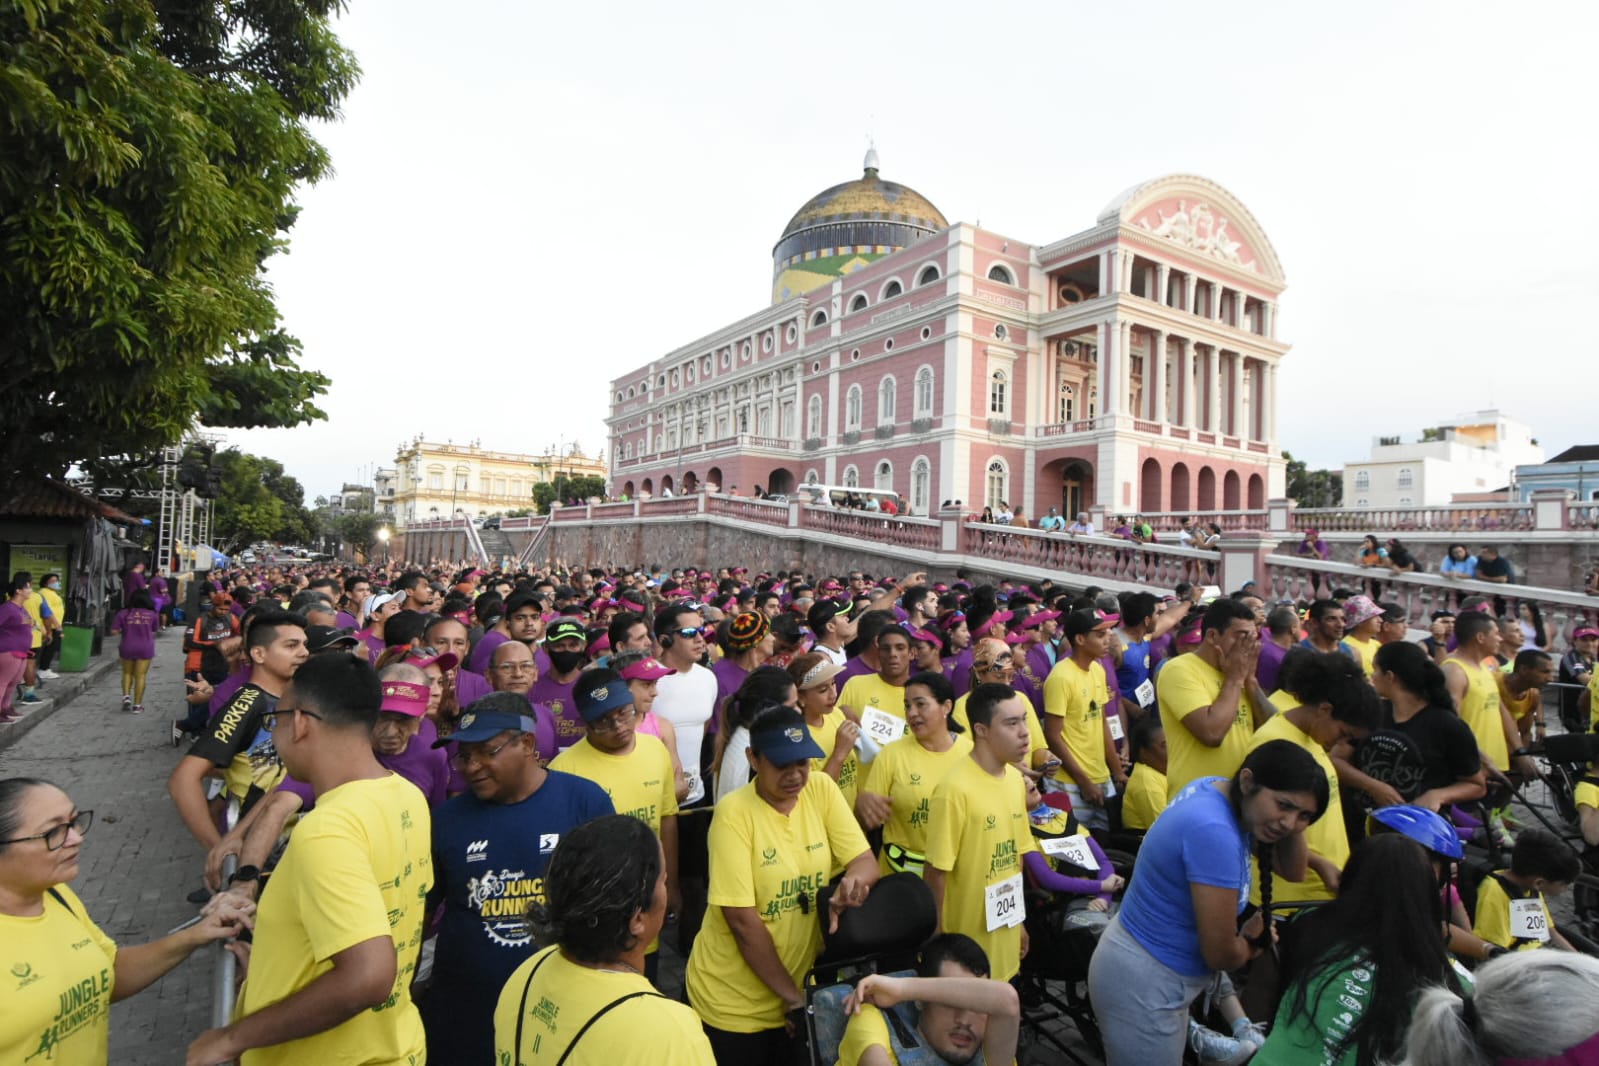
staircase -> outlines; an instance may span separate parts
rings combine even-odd
[[[509,537],[502,530],[485,528],[477,530],[486,556],[484,564],[487,568],[494,569],[500,567],[504,562],[515,557],[516,551]]]

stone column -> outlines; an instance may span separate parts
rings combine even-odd
[[[1120,338],[1119,345],[1117,413],[1136,414],[1132,407],[1131,382],[1132,322],[1124,319],[1120,324]]]
[[[1276,416],[1276,389],[1277,367],[1274,362],[1262,361],[1262,371],[1261,402],[1262,406],[1261,425],[1261,438],[1271,443],[1277,439]]]
[[[1216,433],[1220,431],[1221,403],[1221,350],[1215,345],[1208,346],[1206,389],[1206,427],[1209,432]]]
[[[1098,264],[1099,282],[1098,288],[1101,295],[1107,294],[1110,290],[1110,286],[1112,275],[1111,265],[1115,255],[1114,249],[1108,250],[1097,257]]]
[[[1099,322],[1099,352],[1098,383],[1099,399],[1096,415],[1115,414],[1114,406],[1115,364],[1118,355],[1119,329],[1115,319]],[[1085,406],[1088,400],[1084,397]]]
[[[1156,270],[1156,289],[1155,300],[1163,306],[1168,306],[1168,295],[1170,268],[1165,264],[1158,264]]]
[[[1193,313],[1194,307],[1194,299],[1196,288],[1193,273],[1185,273],[1183,277],[1180,297],[1181,309],[1188,313]]]
[[[1247,436],[1243,421],[1244,355],[1240,352],[1233,352],[1229,360],[1231,376],[1230,393],[1229,434],[1241,438]]]
[[[1150,397],[1148,408],[1150,421],[1164,423],[1167,419],[1165,377],[1165,356],[1166,334],[1160,330],[1151,330],[1150,354],[1147,362],[1145,375],[1146,391]]]
[[[1194,378],[1194,356],[1192,340],[1182,336],[1179,340],[1179,383],[1180,387],[1178,399],[1181,407],[1181,417],[1177,423],[1191,429],[1196,426],[1196,392]]]
[[[1210,297],[1209,318],[1215,321],[1221,321],[1221,307],[1223,288],[1219,282],[1209,282]]]

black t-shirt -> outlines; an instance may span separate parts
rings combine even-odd
[[[1506,559],[1501,556],[1490,560],[1479,558],[1476,573],[1477,578],[1504,578],[1511,582],[1514,582],[1514,574],[1510,564]]]
[[[1585,684],[1578,678],[1584,674],[1591,674],[1594,667],[1578,650],[1570,649],[1562,656],[1559,663],[1558,679],[1562,684],[1574,686]],[[1562,719],[1575,716],[1581,692],[1581,688],[1572,687],[1558,689]]]
[[[262,728],[262,716],[275,709],[277,698],[257,685],[247,683],[236,692],[211,720],[188,753],[203,758],[221,768],[227,792],[243,801],[247,809],[261,793],[273,787],[282,776],[282,766],[271,735]]]
[[[1391,709],[1385,707],[1383,725],[1360,745],[1355,753],[1355,765],[1362,772],[1395,788],[1407,802],[1413,800],[1424,792],[1454,784],[1461,778],[1475,774],[1482,766],[1475,738],[1469,727],[1450,709],[1429,705],[1403,723],[1395,721]]]

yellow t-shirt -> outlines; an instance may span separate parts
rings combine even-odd
[[[905,718],[904,705],[904,687],[887,684],[876,673],[853,676],[846,682],[837,699],[838,706],[847,708],[864,717],[869,710],[879,710],[903,722]]]
[[[1147,831],[1167,804],[1168,788],[1166,775],[1141,762],[1135,764],[1123,795],[1122,824],[1125,829]]]
[[[1507,682],[1509,674],[1504,671],[1492,671],[1498,690],[1500,699],[1515,721],[1520,722],[1538,706],[1541,700],[1541,690],[1535,687],[1530,688],[1519,697],[1510,692]]]
[[[1284,689],[1279,688],[1275,690],[1268,696],[1268,700],[1279,712],[1293,709],[1301,704],[1301,699]]]
[[[608,1005],[625,996],[643,993],[609,1010],[585,1032],[570,1062],[630,1066],[714,1066],[711,1048],[698,1018],[690,1007],[658,994],[644,976],[620,970],[597,969],[572,963],[555,946],[536,953],[515,970],[500,993],[494,1016],[496,1058],[501,1063],[558,1063],[583,1027]],[[520,1048],[515,1046],[519,1011],[523,1012]]]
[[[1479,665],[1466,663],[1458,659],[1450,659],[1463,670],[1468,678],[1468,687],[1462,698],[1458,716],[1471,728],[1483,756],[1491,760],[1496,767],[1502,770],[1508,769],[1509,752],[1500,711],[1499,687],[1495,679],[1495,672]]]
[[[871,1004],[863,1004],[858,1014],[849,1018],[838,1052],[837,1066],[857,1066],[868,1050],[874,1047],[881,1047],[888,1055],[890,1062],[897,1064],[898,1060],[894,1053],[888,1025],[880,1010]]]
[[[1599,809],[1599,786],[1587,780],[1578,783],[1574,791],[1574,803],[1577,808],[1586,807]]]
[[[1599,670],[1595,670],[1591,675],[1588,685],[1588,690],[1590,697],[1590,716],[1589,731],[1599,727]]]
[[[825,767],[834,749],[839,728],[846,719],[843,714],[835,709],[824,716],[820,725],[812,725],[807,718],[807,728],[812,738],[828,756],[812,760],[813,773],[825,773]],[[837,783],[852,811],[858,793],[861,773],[859,755],[853,748],[843,761]]]
[[[1287,740],[1308,751],[1326,776],[1329,788],[1329,801],[1325,812],[1304,831],[1307,847],[1342,870],[1348,861],[1350,850],[1341,804],[1340,790],[1335,768],[1326,750],[1309,735],[1295,725],[1283,714],[1276,714],[1258,729],[1250,746],[1251,751],[1270,740]],[[1274,873],[1272,880],[1273,901],[1278,902],[1333,899],[1334,895],[1314,869],[1307,871],[1303,881],[1295,884]],[[1252,858],[1251,901],[1258,905],[1260,901],[1257,869]]]
[[[928,751],[914,736],[907,736],[885,747],[867,768],[863,787],[866,791],[889,797],[891,812],[883,828],[884,853],[880,858],[880,869],[885,875],[897,871],[887,860],[886,845],[893,843],[916,855],[925,855],[927,821],[934,789],[950,771],[963,760],[968,761],[972,746],[966,733],[954,734],[954,744],[945,752]]]
[[[951,769],[934,791],[930,806],[927,833],[927,865],[946,872],[942,930],[963,933],[977,941],[987,952],[993,979],[1007,981],[1019,973],[1021,925],[1003,926],[988,932],[985,889],[1022,874],[1022,856],[1036,849],[1025,805],[1025,786],[1019,770],[1007,765],[1001,778],[992,776],[970,757]]]
[[[616,813],[634,817],[645,823],[659,837],[663,818],[677,815],[679,810],[670,755],[658,737],[646,734],[635,734],[635,748],[627,755],[614,755],[600,751],[591,745],[586,736],[556,756],[548,768],[585,778],[600,786],[611,799]]]
[[[690,953],[685,982],[691,1005],[708,1025],[731,1032],[750,1033],[779,1028],[784,1024],[784,1004],[747,966],[722,911],[723,907],[755,908],[771,936],[779,958],[797,986],[814,962],[822,942],[816,901],[822,888],[851,861],[868,851],[866,839],[836,784],[826,774],[812,773],[792,812],[784,816],[758,795],[753,781],[718,802],[709,832],[709,880],[706,917]]]
[[[0,986],[4,991],[0,1020],[0,1062],[50,1066],[104,1066],[108,1061],[109,1020],[115,979],[116,944],[90,920],[81,901],[65,883],[54,887],[61,900],[46,892],[42,914],[30,918],[0,914],[0,966],[5,967]]]
[[[1092,782],[1101,783],[1111,780],[1104,750],[1106,742],[1104,711],[1111,698],[1103,666],[1095,660],[1085,672],[1071,657],[1056,663],[1044,683],[1044,709],[1046,714],[1062,719],[1062,737],[1066,746]],[[1052,775],[1059,781],[1076,784],[1063,767]]]
[[[1479,884],[1473,930],[1474,934],[1483,940],[1513,950],[1530,950],[1544,947],[1551,941],[1524,936],[1516,937],[1511,924],[1511,902],[1513,898],[1493,876],[1487,876]],[[1527,889],[1514,897],[1517,901],[1536,899],[1542,912],[1543,929],[1553,931],[1554,925],[1542,893]],[[1503,875],[1506,871],[1500,870],[1498,874]]]
[[[1030,762],[1035,768],[1039,765],[1038,752],[1049,753],[1048,744],[1038,714],[1029,701],[1024,700],[1030,742],[1029,755]],[[967,710],[968,694],[964,694],[955,701],[951,714],[952,718],[965,731],[964,735],[971,736],[971,726]]]
[[[391,938],[399,960],[393,990],[385,1002],[329,1030],[305,1038],[243,1053],[242,1066],[301,1066],[308,1063],[414,1064],[425,1060],[425,1036],[410,991],[422,938],[426,897],[433,883],[430,815],[424,795],[405,778],[390,773],[383,778],[348,782],[319,797],[315,809],[301,820],[259,902],[249,975],[241,991],[235,1018],[241,1018],[288,997],[332,969],[333,955],[380,936]]]
[[[1352,636],[1346,635],[1343,640],[1359,654],[1361,664],[1367,677],[1373,676],[1375,668],[1374,658],[1377,651],[1381,646],[1380,642],[1374,639],[1359,639]]]
[[[1225,675],[1196,654],[1185,654],[1167,662],[1158,675],[1157,694],[1160,713],[1168,744],[1168,801],[1193,780],[1208,776],[1230,777],[1240,765],[1255,731],[1247,689],[1240,693],[1235,721],[1218,747],[1210,747],[1200,742],[1182,721],[1187,715],[1216,701],[1223,687]]]
[[[39,591],[35,589],[23,602],[24,608],[30,617],[32,624],[32,648],[36,650],[43,646],[44,628],[42,609],[44,601]]]

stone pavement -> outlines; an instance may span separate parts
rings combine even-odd
[[[0,753],[0,777],[35,776],[66,788],[81,809],[92,809],[96,816],[82,852],[80,877],[73,884],[93,920],[118,943],[133,944],[155,939],[196,912],[184,897],[202,884],[203,852],[180,823],[166,793],[166,778],[181,752],[170,745],[170,724],[182,707],[181,631],[171,628],[159,639],[147,686],[145,715],[136,716],[120,711],[120,672],[115,663],[115,641],[107,641],[105,656],[112,661],[73,701],[53,712]],[[118,1066],[182,1063],[187,1042],[208,1027],[216,948],[200,951],[141,994],[112,1007],[110,1061]],[[60,681],[47,684],[41,695],[65,688]]]

